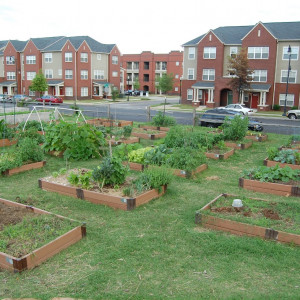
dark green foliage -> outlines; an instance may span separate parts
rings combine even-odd
[[[117,185],[123,184],[125,181],[126,176],[128,172],[128,171],[127,167],[123,165],[121,160],[119,158],[115,157],[105,157],[101,163],[100,165],[93,169],[92,176],[93,179],[97,182],[98,182],[100,187],[102,188],[103,186],[110,185],[114,186]]]
[[[167,116],[161,112],[159,111],[152,119],[152,124],[156,126],[172,126],[176,125],[176,121],[175,118],[171,117],[172,116]]]
[[[12,128],[8,127],[8,126],[5,122],[5,120],[0,120],[0,139],[12,139],[15,135],[15,130]]]
[[[274,111],[279,111],[281,108],[279,104],[274,104],[272,108]]]
[[[149,151],[147,151],[144,155],[144,160],[145,164],[156,165],[160,166],[166,163],[166,161],[170,158],[172,151],[172,149],[166,147],[166,145],[162,144],[158,146],[154,148],[153,148]]]
[[[291,180],[298,180],[300,174],[300,170],[294,170],[289,167],[280,168],[278,164],[274,167],[267,167],[263,166],[246,170],[244,170],[244,178],[249,179],[258,180],[264,182],[269,182],[280,181],[287,182]]]
[[[64,158],[74,160],[86,160],[90,158],[96,157],[100,157],[103,153],[102,147],[106,145],[106,141],[105,140],[102,132],[98,131],[93,127],[88,124],[81,125],[75,124],[70,124],[60,120],[60,123],[56,124],[53,123],[48,126],[45,138],[45,142],[43,146],[46,151],[64,151]]]
[[[225,140],[238,141],[243,140],[247,133],[248,129],[248,122],[249,122],[247,117],[237,115],[232,119],[231,120],[227,117],[226,116],[225,121],[223,125],[222,125],[224,137]]]
[[[168,165],[173,168],[182,170],[186,171],[187,175],[187,177],[190,177],[192,171],[196,169],[199,166],[205,163],[206,161],[206,157],[203,151],[191,148],[192,147],[186,147],[184,148],[179,148],[175,149],[170,157],[167,162]]]
[[[128,153],[129,153],[134,150],[136,150],[142,148],[142,145],[138,143],[133,143],[135,144],[121,144],[115,147],[114,147],[113,151],[113,155],[118,158],[122,160],[123,161],[128,160]]]
[[[39,144],[44,143],[45,139],[44,135],[39,134],[34,127],[32,127],[25,131],[21,131],[17,133],[16,137],[18,141],[18,145],[19,144],[21,140],[25,138],[29,138],[35,140]]]
[[[86,189],[90,189],[92,185],[91,184],[92,172],[91,170],[79,169],[78,172],[70,172],[70,173],[67,178],[70,184],[77,186],[81,185],[81,188]]]
[[[275,147],[271,147],[267,149],[268,157],[269,160],[274,160],[274,158],[278,155],[279,151],[279,149]]]
[[[132,130],[133,129],[132,126],[124,126],[123,129],[123,134],[125,138],[127,138],[131,136]]]
[[[46,122],[42,121],[41,122],[34,120],[30,121],[27,121],[25,128],[25,130],[29,130],[29,129],[33,128],[37,131],[42,131],[42,127],[45,131],[45,128],[49,125]],[[17,127],[17,130],[23,130],[25,124],[24,120],[23,122],[19,123]]]
[[[300,153],[296,150],[289,149],[285,150],[280,150],[277,155],[272,159],[275,161],[279,161],[277,162],[292,164],[299,164],[300,160]]]
[[[44,155],[43,151],[39,145],[38,145],[37,141],[28,137],[26,137],[19,141],[17,149],[17,152],[20,156],[22,161],[25,162],[36,162],[41,161],[44,159]]]

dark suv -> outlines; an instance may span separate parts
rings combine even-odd
[[[207,110],[200,118],[200,126],[212,127],[216,127],[221,126],[224,122],[226,117],[230,118],[228,119],[233,119],[236,115],[240,115],[243,119],[243,114],[240,112],[230,110],[222,109],[210,109],[212,110]],[[257,131],[261,131],[263,130],[263,126],[258,121],[252,120],[249,119],[249,123],[248,128],[250,130]]]

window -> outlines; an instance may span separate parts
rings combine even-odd
[[[65,90],[66,96],[71,97],[73,96],[73,88],[71,87],[66,87]]]
[[[287,82],[292,83],[296,83],[296,81],[297,71],[293,70],[290,70],[289,75],[289,81]],[[282,70],[281,73],[281,83],[286,83],[287,81],[288,71],[286,70]]]
[[[94,70],[94,79],[104,79],[104,70]]]
[[[73,79],[73,70],[65,70],[65,79]]]
[[[52,53],[45,53],[44,55],[44,59],[45,63],[52,63]]]
[[[72,52],[66,52],[65,55],[65,62],[72,62]]]
[[[112,56],[112,64],[118,64],[118,56]]]
[[[252,73],[252,78],[254,82],[266,82],[267,80],[267,70],[254,70],[253,75]]]
[[[143,81],[145,82],[149,82],[149,74],[144,74],[143,77]]]
[[[231,58],[235,58],[237,54],[238,50],[238,48],[236,47],[230,47],[230,56]]]
[[[215,59],[216,57],[216,47],[204,47],[204,51],[203,58],[206,59]]]
[[[268,59],[269,57],[269,47],[248,47],[248,59]]]
[[[298,60],[299,48],[300,47],[291,47],[291,60]],[[289,47],[283,47],[283,60],[287,60],[289,59],[288,48]]]
[[[188,89],[187,92],[187,100],[189,100],[189,101],[193,100],[193,89]]]
[[[81,79],[83,80],[87,80],[88,78],[88,70],[81,70]]]
[[[198,100],[202,100],[203,96],[203,90],[198,90]]]
[[[88,87],[82,87],[81,90],[81,97],[85,97],[88,96]]]
[[[7,72],[7,80],[15,80],[16,79],[16,75],[15,72]]]
[[[179,61],[176,61],[176,66],[179,66],[180,65]]]
[[[294,94],[287,94],[287,99],[286,106],[291,107],[295,106],[294,105]],[[279,104],[280,106],[284,106],[285,104],[285,94],[280,94],[279,97]]]
[[[88,60],[88,53],[82,53],[81,52],[80,57],[81,62],[86,62],[87,64]]]
[[[112,74],[113,77],[118,77],[118,72],[117,71],[113,71]]]
[[[178,87],[175,87],[175,91],[178,92]]]
[[[36,64],[36,56],[34,55],[32,56],[26,56],[26,64]]]
[[[175,76],[175,79],[179,79],[179,75],[177,73]]]
[[[133,69],[137,70],[138,68],[139,70],[139,62],[134,62],[133,65]]]
[[[48,79],[52,79],[53,77],[53,70],[51,69],[46,69],[45,72],[45,77]]]
[[[31,97],[35,97],[35,91],[33,91],[29,90],[29,96]]]
[[[203,73],[202,80],[210,81],[214,81],[215,79],[215,69],[203,69]]]
[[[162,70],[167,70],[167,62],[162,62]]]
[[[195,58],[195,48],[194,47],[190,47],[189,49],[188,47],[188,59],[190,60],[194,60]]]
[[[97,54],[97,60],[101,60],[102,59],[101,54]]]
[[[144,70],[149,70],[150,66],[150,64],[147,60],[147,63],[145,60],[144,65]]]
[[[188,79],[190,80],[194,80],[194,69],[192,68],[188,68]]]
[[[33,80],[35,78],[36,74],[36,72],[27,72],[27,80]]]
[[[6,56],[6,65],[14,65],[15,63],[15,56]]]

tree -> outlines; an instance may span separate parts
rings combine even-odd
[[[40,95],[44,92],[48,90],[48,86],[47,81],[41,69],[40,69],[38,74],[36,75],[32,81],[31,85],[29,86],[29,90],[32,91],[39,92]]]
[[[138,78],[135,78],[133,84],[134,91],[135,90],[139,90],[140,88],[140,84]]]
[[[247,50],[243,47],[238,54],[237,53],[235,57],[229,57],[228,69],[229,69],[233,76],[229,83],[229,86],[234,90],[238,92],[238,102],[241,102],[241,99],[242,91],[250,88],[250,81],[252,81],[252,79],[251,75],[253,72],[249,67],[249,62],[247,56]]]
[[[160,76],[158,79],[158,84],[157,88],[161,90],[163,94],[165,94],[173,89],[174,81],[174,77],[172,73],[168,74],[164,73],[161,78]]]
[[[113,86],[112,89],[112,91],[111,92],[113,101],[115,101],[117,98],[119,94],[119,92],[118,88]]]

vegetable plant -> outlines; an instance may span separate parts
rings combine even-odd
[[[236,115],[233,119],[229,119],[228,117],[225,118],[225,122],[222,126],[224,137],[225,140],[238,141],[240,141],[244,139],[248,130],[248,124],[249,122],[247,117],[242,117],[238,115]]]
[[[142,148],[135,150],[134,150],[128,153],[128,160],[131,162],[139,163],[144,164],[145,162],[145,153],[153,149],[151,148],[153,147],[144,147],[146,148]]]
[[[156,126],[172,126],[176,125],[176,121],[175,118],[171,117],[172,116],[167,116],[161,112],[158,112],[152,119],[152,124]]]

